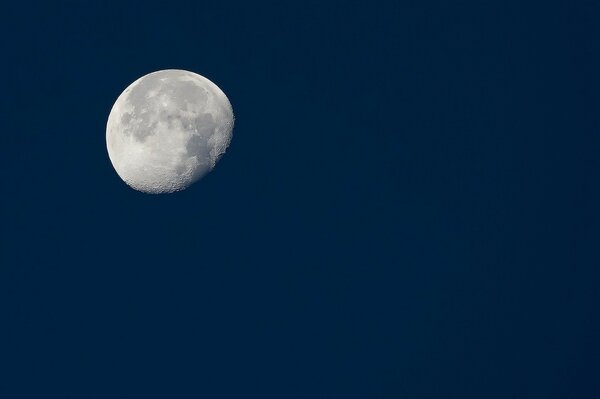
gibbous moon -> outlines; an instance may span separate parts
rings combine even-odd
[[[212,170],[231,142],[234,119],[232,108],[227,96],[211,81],[197,74],[182,70],[162,70],[141,77],[124,90],[113,106],[107,122],[106,138],[109,157],[118,175],[131,187],[142,192],[156,194],[183,190]]]

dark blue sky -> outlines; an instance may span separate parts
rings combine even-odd
[[[24,2],[3,8],[0,27],[3,79],[0,174],[2,184],[0,326],[0,397],[5,398],[496,398],[600,398],[600,268],[600,6],[593,1],[396,1],[200,2]],[[237,119],[232,144],[214,172],[187,190],[173,195],[150,196],[129,189],[114,172],[105,148],[105,125],[112,104],[127,85],[144,74],[166,68],[188,69],[210,78],[229,96]]]

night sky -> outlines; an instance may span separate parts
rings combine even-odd
[[[446,398],[600,398],[600,4],[595,1],[305,1],[14,2],[1,8],[0,36],[2,84],[0,134],[1,217],[0,222],[0,398],[258,398],[263,399]],[[156,196],[134,191],[121,181],[109,161],[105,140],[106,121],[115,99],[133,80],[156,70],[173,68],[190,70],[213,80],[229,97],[237,120],[231,145],[213,172],[183,192]]]

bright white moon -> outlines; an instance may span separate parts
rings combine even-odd
[[[197,74],[182,70],[162,70],[144,76],[134,82],[119,96],[111,110],[107,123],[106,136],[109,157],[118,175],[132,188],[147,193],[159,194],[183,190],[212,170],[231,141],[234,119],[231,105],[225,94],[211,81]]]

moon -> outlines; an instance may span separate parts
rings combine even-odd
[[[109,157],[116,172],[127,185],[142,192],[154,194],[169,193],[184,190],[212,170],[231,142],[234,119],[232,107],[228,99],[218,86],[201,75],[183,70],[170,69],[154,72],[141,77],[126,88],[113,105],[107,122],[106,140]]]

